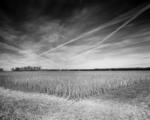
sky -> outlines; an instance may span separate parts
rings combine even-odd
[[[99,68],[146,67],[150,67],[150,4],[150,0],[10,0],[1,0],[0,3],[0,67],[7,69],[14,67],[33,66],[41,66],[42,68],[53,69],[88,69]]]

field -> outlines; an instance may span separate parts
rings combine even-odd
[[[99,71],[48,71],[42,72],[1,72],[0,75],[0,118],[7,120],[24,120],[33,120],[31,119],[40,120],[149,120],[150,118],[150,71]]]

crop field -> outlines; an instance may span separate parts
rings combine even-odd
[[[124,88],[134,87],[136,85],[141,85],[145,83],[150,82],[150,72],[148,71],[121,71],[107,71],[103,72],[93,71],[82,71],[84,72],[78,71],[56,71],[52,72],[4,72],[0,73],[0,86],[11,89],[24,91],[31,92],[47,93],[47,94],[76,99],[85,98],[93,96],[97,96]],[[143,90],[141,89],[148,89],[145,85],[144,87],[139,89]],[[134,97],[132,92],[132,97]],[[136,92],[134,95],[137,94]]]
[[[36,119],[43,120],[132,120],[149,120],[150,118],[150,71],[42,71],[40,72],[1,72],[0,75],[0,119],[2,118],[5,120],[15,120],[16,118],[19,120],[25,119],[26,120]]]

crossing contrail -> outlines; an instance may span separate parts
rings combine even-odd
[[[138,11],[136,10],[140,8],[138,7],[120,16],[115,18],[116,19],[111,20],[110,22],[96,28],[85,33],[84,33],[81,35],[73,39],[68,41],[53,48],[40,54],[39,56],[41,56],[54,51],[65,46],[66,45],[79,40],[82,38],[87,36],[93,33],[108,27],[119,23],[124,21],[130,18],[135,12],[136,11]]]
[[[134,20],[143,13],[149,9],[150,9],[150,4],[149,4],[144,7],[133,16],[128,20],[125,22],[114,31],[108,35],[102,40],[99,42],[93,47],[84,52],[79,54],[76,56],[73,57],[77,57],[90,52],[94,50],[96,50],[100,48],[100,44],[104,42],[105,41],[106,41],[114,35],[123,28],[127,25]]]

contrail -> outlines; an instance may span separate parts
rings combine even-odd
[[[148,32],[141,33],[134,35],[129,36],[124,39],[125,38],[119,40],[123,40],[130,39],[143,36],[150,35],[150,34],[149,30]],[[74,57],[80,56],[80,54],[82,54],[88,50],[90,49],[88,47],[87,49],[82,51],[83,52],[78,52],[78,55]],[[140,42],[145,42],[150,40],[143,40]],[[101,45],[99,48],[102,47]],[[137,43],[136,41],[135,43]],[[133,42],[133,44],[134,44],[134,43]]]
[[[133,16],[128,20],[125,22],[114,31],[104,38],[104,39],[97,43],[97,45],[89,49],[85,52],[77,55],[78,56],[73,56],[75,57],[88,53],[94,50],[100,49],[99,48],[100,46],[99,45],[105,41],[106,41],[114,35],[123,28],[127,25],[134,20],[143,13],[149,9],[150,9],[150,4],[147,5],[139,11]]]
[[[49,50],[40,54],[39,56],[49,53],[55,50],[63,47],[68,44],[79,40],[84,37],[89,35],[100,30],[108,27],[114,25],[123,21],[131,17],[131,16],[133,13],[137,8],[135,9],[130,11],[120,16],[115,18],[116,19],[111,20],[110,22],[96,28],[81,35],[71,40],[57,46],[56,47]],[[131,15],[127,15],[130,14],[131,14]]]
[[[89,31],[79,36],[64,43],[57,46],[56,47],[49,50],[39,55],[41,55],[46,54],[51,52],[57,49],[61,48],[70,43],[77,41],[86,36],[93,33],[105,28],[118,23],[124,20],[119,20],[121,21],[115,21],[105,25],[99,27],[91,31]],[[127,18],[126,17],[126,19],[127,19]]]

